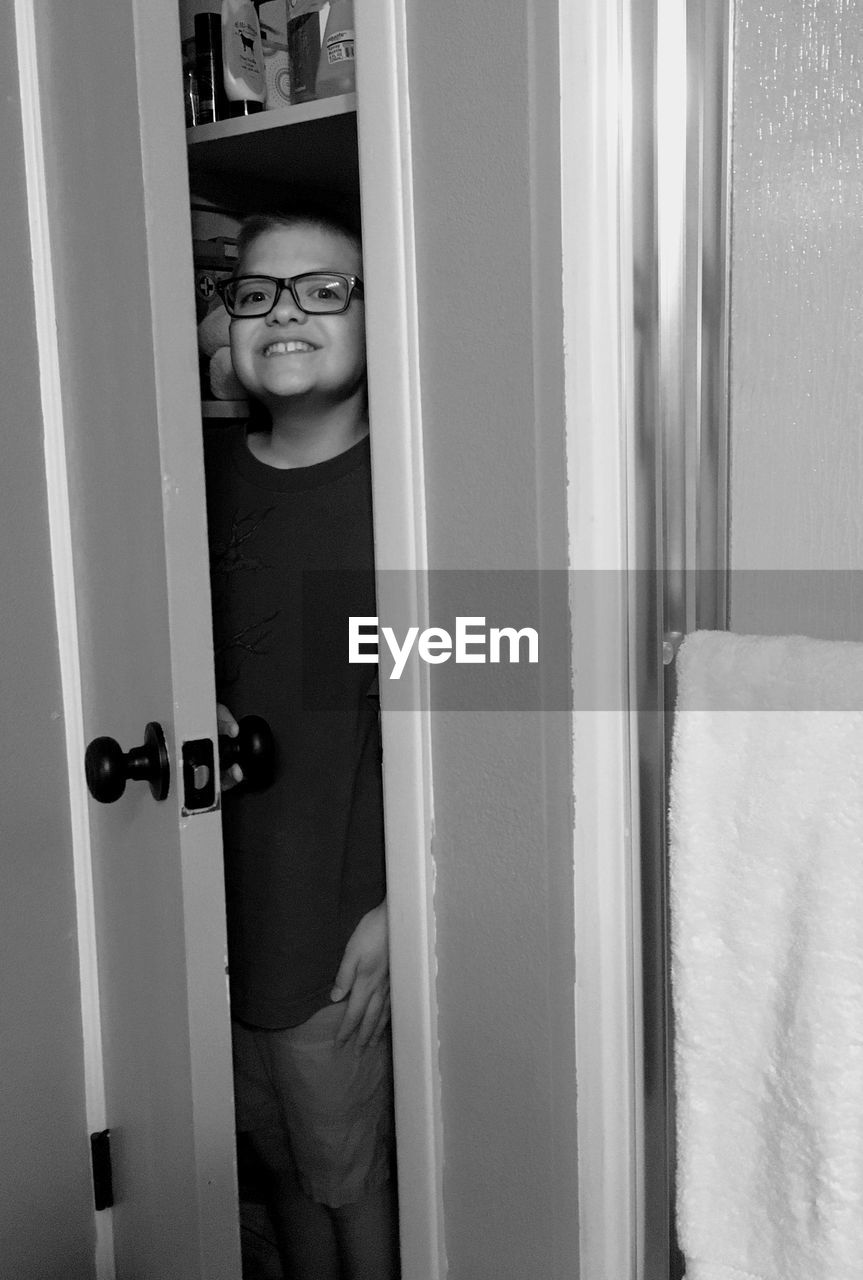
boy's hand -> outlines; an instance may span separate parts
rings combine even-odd
[[[384,1035],[390,1018],[388,929],[386,904],[385,900],[361,918],[347,944],[331,995],[333,1002],[347,998],[343,1019],[335,1042],[342,1046],[354,1035],[357,1052]]]
[[[239,726],[233,715],[227,707],[219,703],[217,707],[217,729],[220,736],[225,735],[235,739],[239,732]],[[240,765],[235,763],[227,770],[221,772],[221,787],[223,791],[229,790],[239,782],[243,781],[243,773]]]

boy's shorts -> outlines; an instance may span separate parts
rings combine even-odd
[[[306,1195],[332,1208],[354,1203],[385,1185],[390,1178],[393,1138],[392,1060],[388,1034],[358,1054],[352,1043],[339,1047],[333,1041],[345,1011],[344,1002],[326,1007],[300,1026],[276,1030],[252,1028],[234,1021],[232,1028],[237,1130],[248,1133],[261,1159],[274,1174],[294,1171]]]

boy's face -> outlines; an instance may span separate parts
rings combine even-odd
[[[365,377],[365,319],[363,302],[354,295],[345,313],[307,315],[296,306],[289,290],[283,290],[275,308],[265,317],[232,319],[229,332],[234,370],[245,389],[272,411],[299,395],[324,405],[342,403],[361,390]],[[289,227],[276,227],[255,238],[239,265],[237,274],[286,278],[310,271],[335,271],[353,275],[362,275],[362,261],[357,247],[339,232],[308,223]]]

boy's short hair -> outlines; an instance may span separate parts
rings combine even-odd
[[[316,226],[342,235],[362,253],[362,241],[359,217],[331,204],[306,200],[251,214],[244,218],[237,233],[238,266],[254,241],[260,236],[271,230],[306,225]]]

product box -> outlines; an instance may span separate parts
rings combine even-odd
[[[329,0],[287,0],[287,36],[291,83],[291,99],[294,104],[315,99],[315,84],[323,39],[330,7]]]
[[[291,104],[290,72],[287,33],[289,0],[262,0],[259,9],[259,13],[264,59],[266,90],[266,108],[271,109]]]

